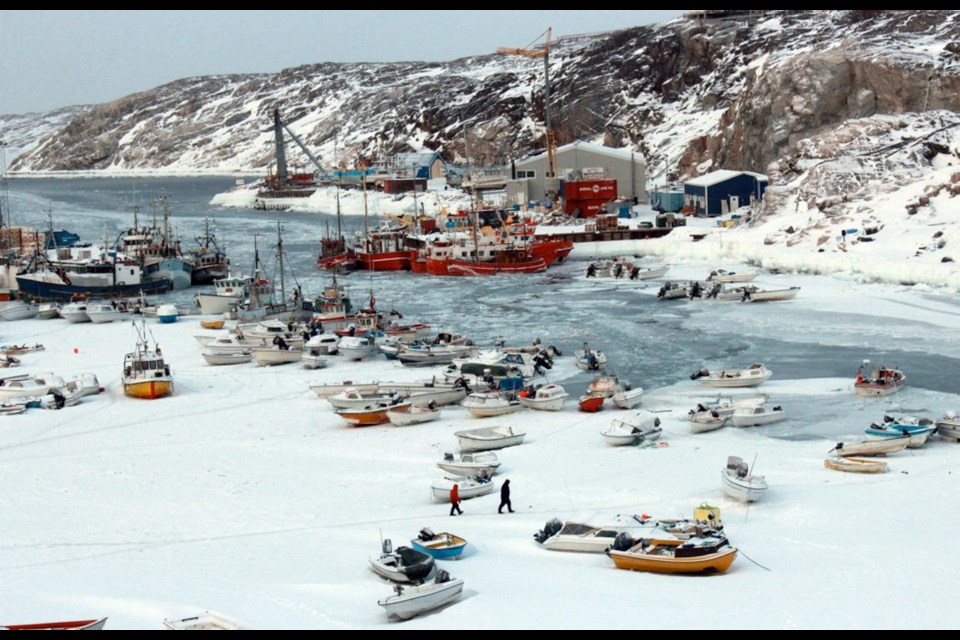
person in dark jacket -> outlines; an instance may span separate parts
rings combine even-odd
[[[452,516],[463,513],[460,507],[459,484],[454,484],[450,492],[450,498],[451,506],[450,515]]]
[[[510,513],[514,512],[510,498],[510,479],[504,481],[501,490],[501,502],[497,512],[501,514],[505,505]]]

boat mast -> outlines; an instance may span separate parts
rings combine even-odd
[[[361,164],[361,179],[363,187],[364,205],[364,219],[365,241],[365,249],[368,253],[371,251],[369,227],[368,212],[367,190],[365,175],[365,170]]]
[[[284,265],[283,260],[283,252],[280,221],[278,219],[277,224],[277,232],[278,240],[277,247],[279,268],[280,272],[281,304],[286,304],[285,293]]]

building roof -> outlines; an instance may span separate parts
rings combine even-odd
[[[642,152],[627,148],[614,148],[583,141],[575,141],[575,142],[560,146],[557,150],[557,155],[570,151],[581,150],[597,154],[605,155],[620,160],[633,161],[641,164],[645,164],[645,158]],[[516,161],[519,164],[531,160],[545,158],[545,153],[541,150]]]
[[[745,171],[725,170],[721,169],[692,179],[685,182],[685,185],[701,187],[709,187],[743,175],[748,175],[763,183],[768,181],[767,176],[757,173]]]

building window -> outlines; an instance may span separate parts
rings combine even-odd
[[[536,179],[536,170],[525,170],[527,171],[517,170],[516,175],[517,179]]]

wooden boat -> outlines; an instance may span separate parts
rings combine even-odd
[[[465,398],[461,404],[475,417],[481,418],[501,416],[519,411],[522,406],[517,399],[495,392],[483,392],[481,393],[471,393]]]
[[[460,598],[463,590],[464,580],[452,578],[444,569],[437,569],[434,581],[415,585],[395,585],[395,594],[378,601],[379,606],[384,607],[388,617],[395,617],[405,621],[423,613],[435,610]]]
[[[494,450],[521,444],[527,433],[515,431],[511,426],[494,426],[469,430],[459,431],[454,434],[457,438],[462,452],[468,452]]]
[[[611,399],[616,406],[622,409],[632,409],[639,405],[642,399],[643,390],[640,386],[636,388],[630,388],[622,389],[614,393]]]
[[[883,397],[897,392],[906,384],[906,378],[902,371],[883,367],[871,371],[864,377],[862,365],[854,385],[856,395],[862,397]],[[865,361],[863,365],[867,365],[870,361]]]
[[[223,328],[225,323],[225,319],[219,319],[217,320],[204,320],[200,321],[201,327],[207,329],[218,330]]]
[[[730,418],[733,426],[738,427],[765,426],[784,420],[786,418],[786,414],[781,406],[754,405],[739,408],[735,410]]]
[[[156,343],[151,348],[145,324],[141,319],[141,326],[134,325],[138,334],[137,344],[134,352],[125,355],[122,382],[125,395],[135,398],[144,399],[156,399],[170,395],[174,392],[174,385],[169,366],[165,362]]]
[[[404,583],[411,582],[415,583],[424,580],[434,571],[435,561],[430,555],[409,547],[401,546],[394,550],[390,538],[382,541],[382,549],[380,554],[369,558],[369,565],[371,570],[390,581]]]
[[[426,527],[420,530],[417,538],[410,540],[413,548],[436,559],[458,559],[462,554],[467,544],[465,539],[448,532],[435,533],[430,529]]]
[[[658,573],[678,574],[719,573],[727,571],[736,557],[738,549],[730,546],[725,537],[709,537],[686,540],[642,540],[625,550],[619,550],[619,545],[615,544],[607,553],[617,568]]]
[[[609,446],[624,446],[653,441],[659,438],[662,433],[660,418],[650,413],[639,413],[626,419],[614,419],[608,429],[601,434]]]
[[[435,481],[431,486],[431,494],[435,501],[443,503],[449,503],[450,499],[450,493],[454,484],[458,485],[458,492],[461,500],[469,499],[489,494],[495,490],[495,484],[492,480],[483,478],[448,477]]]
[[[411,403],[401,404],[399,409],[389,409],[386,414],[389,422],[397,426],[408,426],[438,420],[441,415],[441,410],[424,406],[418,406]]]
[[[766,493],[768,486],[764,477],[751,474],[747,464],[739,457],[729,455],[726,467],[722,471],[722,481],[725,494],[732,498],[741,502],[754,502],[758,500]]]
[[[847,472],[864,473],[883,473],[887,471],[887,463],[883,461],[852,457],[836,457],[824,459],[824,466],[829,469]]]
[[[942,438],[960,442],[960,419],[955,412],[949,411],[936,422],[937,434]]]
[[[772,372],[760,363],[755,363],[746,369],[724,370],[712,373],[705,368],[691,375],[691,379],[699,380],[704,386],[722,388],[751,387],[760,385],[772,376]]]
[[[209,365],[214,366],[230,365],[241,364],[251,362],[253,357],[250,352],[220,353],[212,353],[204,351],[201,355]]]
[[[596,371],[603,370],[607,364],[607,357],[602,351],[590,349],[587,343],[584,342],[583,349],[575,351],[575,357],[577,366],[582,370],[589,371]]]
[[[387,410],[401,411],[404,406],[409,408],[410,403],[402,404],[398,403],[391,405],[386,404],[357,409],[341,409],[334,411],[349,424],[357,427],[370,426],[389,423],[389,419],[387,416]]]
[[[901,451],[908,447],[910,437],[900,437],[880,440],[870,440],[859,442],[838,442],[831,452],[840,457],[863,456],[883,456]]]
[[[37,343],[33,345],[24,344],[20,345],[11,345],[0,348],[0,354],[11,356],[15,356],[33,352],[44,351],[45,349],[44,345]]]
[[[562,386],[554,384],[547,384],[549,385],[537,387],[532,393],[528,390],[521,391],[518,395],[518,401],[522,405],[535,410],[550,411],[558,411],[562,410],[564,402],[569,395]]]
[[[167,618],[162,621],[165,628],[172,630],[242,630],[243,626],[237,621],[223,614],[207,611],[197,615],[178,619]]]
[[[606,396],[599,394],[588,394],[580,397],[579,402],[579,407],[580,411],[593,413],[601,410],[606,399]]]
[[[98,619],[78,620],[70,621],[50,622],[7,625],[0,625],[0,630],[38,630],[42,631],[51,630],[103,630],[107,619],[107,617]]]
[[[445,453],[443,460],[437,462],[437,466],[444,470],[462,477],[487,478],[496,473],[501,464],[494,452],[490,451],[456,454],[449,452]]]
[[[718,269],[711,272],[707,279],[709,282],[730,283],[736,283],[751,282],[759,275],[759,271],[730,272],[722,269]]]

